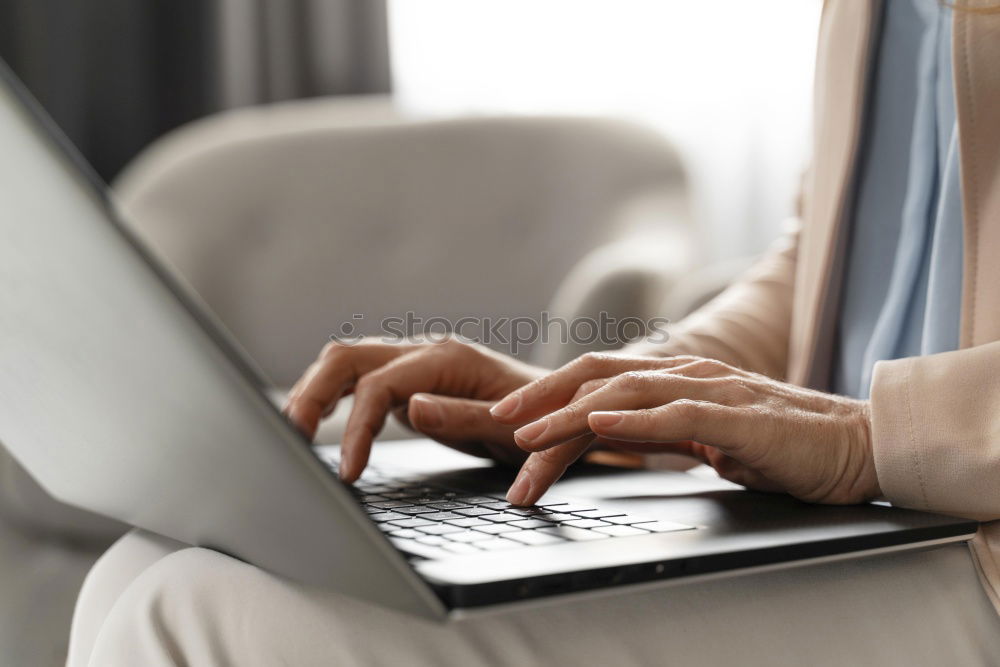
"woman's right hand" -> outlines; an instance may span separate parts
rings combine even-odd
[[[355,344],[329,343],[291,390],[283,412],[311,440],[314,436],[321,420],[331,414],[342,397],[354,393],[354,404],[342,441],[340,475],[346,482],[353,482],[360,476],[367,464],[373,440],[381,429],[388,414],[392,412],[415,430],[464,453],[519,465],[527,455],[513,440],[514,426],[499,423],[488,413],[493,404],[511,392],[544,375],[545,371],[477,345],[450,338],[440,342],[424,343],[405,341],[391,343],[363,341]]]

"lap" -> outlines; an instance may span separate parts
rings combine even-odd
[[[445,623],[419,619],[329,592],[302,587],[220,554],[203,549],[181,548],[135,531],[115,545],[90,574],[78,608],[71,665],[100,664],[372,665],[377,664],[437,665],[682,664],[877,664],[881,665],[996,664],[1000,655],[1000,622],[980,586],[968,549],[962,545],[806,566],[582,599],[571,599]]]

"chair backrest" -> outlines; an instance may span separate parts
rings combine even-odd
[[[277,384],[292,383],[332,333],[378,334],[385,317],[500,318],[539,317],[566,273],[587,251],[629,232],[636,219],[676,219],[677,201],[685,197],[684,173],[674,149],[657,134],[621,121],[587,118],[477,117],[443,120],[406,118],[385,99],[335,99],[282,104],[233,112],[199,121],[163,138],[138,157],[115,184],[118,204],[139,233],[184,276]]]

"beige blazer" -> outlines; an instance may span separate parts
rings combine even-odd
[[[886,498],[897,505],[986,520],[972,546],[991,599],[1000,611],[1000,514],[1000,14],[962,11],[961,6],[954,14],[954,72],[960,140],[964,222],[964,263],[960,351],[878,363],[872,385],[873,446],[878,477]],[[785,239],[744,278],[703,309],[677,325],[670,350],[713,357],[795,383],[822,388],[828,384],[845,242],[845,221],[850,212],[869,71],[881,0],[827,0],[823,10],[816,71],[813,166],[806,176],[798,230]],[[996,0],[958,0],[967,9],[996,5]]]

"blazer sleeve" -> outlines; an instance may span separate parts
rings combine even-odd
[[[893,504],[985,521],[1000,519],[1000,341],[952,352],[876,363],[872,384],[872,436],[876,471],[883,493]]]
[[[717,359],[738,367],[779,379],[786,378],[798,240],[798,234],[796,230],[777,240],[765,255],[739,279],[713,300],[669,329],[669,339],[664,343],[637,343],[626,350],[634,354],[677,355],[685,354]]]

